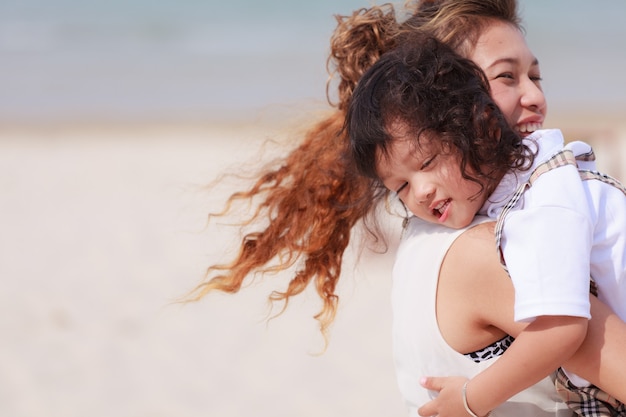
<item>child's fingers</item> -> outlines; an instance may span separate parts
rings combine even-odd
[[[420,384],[425,388],[430,390],[439,391],[442,389],[440,378],[434,377],[424,377],[420,380]],[[435,400],[428,402],[418,409],[418,414],[423,417],[427,417],[434,416],[438,414],[436,403],[436,398]]]
[[[442,379],[444,378],[436,377],[422,377],[421,381],[420,379],[420,384],[425,388],[429,390],[431,390],[439,392],[443,388]]]
[[[436,400],[434,400],[427,403],[418,409],[418,414],[423,417],[428,417],[438,415],[437,410],[436,403],[435,405]]]

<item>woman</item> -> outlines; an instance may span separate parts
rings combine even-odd
[[[363,220],[368,230],[377,231],[368,217],[384,196],[372,188],[369,181],[355,173],[346,157],[348,142],[342,129],[345,113],[353,88],[364,71],[383,53],[393,47],[403,30],[421,30],[434,35],[461,53],[475,60],[489,74],[489,62],[480,52],[479,38],[498,23],[514,27],[520,34],[521,42],[506,47],[526,54],[527,47],[520,33],[515,1],[465,1],[425,1],[418,3],[410,18],[404,24],[398,24],[394,9],[389,5],[360,10],[351,16],[339,19],[339,25],[333,37],[331,59],[340,75],[337,111],[308,132],[304,140],[276,169],[263,172],[256,183],[247,191],[233,194],[228,203],[261,199],[258,209],[247,224],[259,224],[258,229],[244,236],[238,256],[229,264],[209,267],[206,281],[197,288],[194,296],[197,300],[213,289],[236,293],[246,277],[255,272],[288,268],[300,259],[303,263],[285,291],[272,293],[270,298],[275,301],[285,301],[304,290],[312,280],[324,304],[317,317],[324,335],[335,315],[338,299],[334,289],[341,274],[342,255],[350,240],[352,228]],[[491,312],[470,311],[477,316],[464,316],[459,320],[470,327],[456,326],[444,316],[460,318],[454,314],[456,306],[466,297],[454,292],[437,292],[437,319],[452,352],[469,352],[481,349],[508,334],[515,335],[519,328],[512,320],[512,287],[496,273],[500,263],[489,269],[490,262],[484,261],[481,278],[497,281],[488,286],[493,289],[491,300],[500,302]],[[537,67],[534,59],[530,64],[506,60],[508,67],[490,76],[494,98],[507,116],[510,124],[522,131],[531,130],[541,123],[545,114],[545,101],[531,70]],[[467,239],[475,245],[482,244],[481,250],[494,252],[493,235],[487,240],[488,228],[478,226],[450,242],[432,241],[444,252],[452,245],[441,265],[432,265],[435,270],[448,271],[450,261],[457,255],[455,248]],[[554,410],[562,407],[553,390],[549,393],[544,386],[539,388],[542,400],[533,394],[532,403],[543,401],[547,415],[554,415]],[[412,391],[420,389],[418,385],[400,383],[412,411],[420,404],[412,402]],[[459,374],[458,368],[440,369],[439,375]],[[422,374],[411,374],[408,378],[417,383]],[[530,409],[522,407],[517,415],[525,415]],[[400,264],[404,258],[402,250],[397,258]],[[468,268],[468,277],[476,278],[475,274]],[[509,410],[516,407],[515,403],[508,403]],[[279,258],[278,267],[270,262]],[[426,311],[429,316],[435,317],[434,311]],[[414,232],[423,236],[420,228]],[[445,313],[443,306],[450,307]]]
[[[431,341],[442,340],[437,321],[431,313],[438,297],[437,282],[446,279],[454,279],[464,271],[460,270],[451,277],[441,276],[437,259],[444,259],[440,250],[450,245],[433,245],[436,237],[447,235],[436,230],[440,226],[466,228],[505,174],[511,170],[518,176],[530,175],[532,168],[547,151],[550,156],[555,142],[544,136],[535,143],[541,153],[535,153],[534,139],[522,139],[511,128],[494,102],[482,71],[472,61],[461,58],[449,48],[431,38],[419,36],[414,31],[412,39],[405,39],[393,50],[385,54],[365,73],[355,89],[346,120],[355,166],[378,185],[394,192],[415,216],[438,226],[418,245],[412,244],[410,251],[403,248],[411,241],[419,240],[421,233],[403,241],[394,273],[394,308],[396,312],[396,356],[404,359],[413,357],[412,366],[399,367],[399,372],[406,372],[409,381],[416,374],[428,374],[440,366],[444,354],[428,356],[430,349],[411,339],[427,337]],[[507,352],[496,363],[456,389],[457,397],[440,401],[450,413],[444,413],[441,408],[434,410],[442,417],[464,413],[463,401],[452,407],[454,399],[462,400],[465,386],[465,400],[477,414],[484,415],[518,392],[549,375],[577,350],[586,335],[589,310],[589,258],[580,252],[575,259],[559,256],[554,259],[566,274],[549,304],[542,299],[545,314],[534,320],[517,320],[528,323],[509,348],[507,340],[497,342],[493,348],[502,351],[502,345],[507,342]],[[621,191],[606,183],[605,190],[620,197],[609,203],[606,196],[599,198],[599,205],[606,205],[611,221],[616,223],[626,201]],[[572,192],[572,196],[560,196],[548,206],[550,211],[562,204],[561,200],[576,196],[577,203],[559,212],[564,218],[580,204],[586,209],[584,193],[576,194],[561,181],[547,182],[552,186]],[[566,294],[580,270],[583,274],[579,294],[574,297],[587,307],[567,315],[562,313],[563,306],[571,306]],[[549,272],[544,260],[540,260],[547,282],[535,289],[533,297],[545,292],[557,275]],[[486,290],[475,282],[462,293],[474,304]],[[610,239],[618,270],[621,270],[621,237]],[[532,218],[524,223],[526,232],[547,213],[534,209]],[[539,258],[531,246],[522,247],[526,262],[531,264]],[[570,242],[552,240],[553,246],[541,249],[552,255]],[[476,361],[484,359],[487,351],[475,352],[466,349],[461,351]],[[476,317],[490,303],[486,299],[477,312],[468,311],[458,316]],[[573,169],[571,178],[560,176],[582,187],[578,171]],[[577,216],[575,226],[582,231],[579,240],[585,237],[583,222]],[[541,229],[554,233],[555,227],[545,222]],[[476,262],[466,262],[467,269],[481,265]],[[533,277],[526,274],[521,280],[532,281]],[[605,184],[585,181],[586,186]],[[543,175],[540,187],[547,187]],[[433,264],[432,274],[424,273]],[[602,223],[590,218],[589,223]],[[496,39],[506,39],[506,33]],[[455,316],[452,325],[460,320]],[[598,231],[603,236],[609,232]]]

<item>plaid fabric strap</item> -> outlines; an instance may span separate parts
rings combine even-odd
[[[517,203],[522,195],[525,191],[527,187],[531,187],[529,182],[524,182],[526,183],[521,184],[507,204],[503,208],[503,209],[499,215],[496,224],[495,229],[495,233],[496,247],[500,254],[500,261],[502,266],[508,273],[508,269],[506,266],[501,248],[501,242],[504,220],[508,213]]]
[[[539,176],[551,170],[562,166],[569,165],[577,166],[576,159],[572,151],[568,150],[562,150],[548,160],[537,167],[531,174],[529,178],[526,182],[521,184],[511,198],[503,208],[497,219],[495,230],[496,247],[500,253],[500,257],[501,263],[504,268],[508,272],[501,249],[501,240],[504,221],[510,210],[514,208],[523,194]],[[593,152],[583,155],[586,161],[595,159]]]
[[[517,204],[523,194],[533,183],[539,176],[553,169],[567,165],[578,166],[577,161],[592,161],[596,159],[593,151],[583,154],[575,156],[571,150],[564,149],[536,168],[525,183],[521,184],[501,212],[498,217],[495,228],[496,247],[500,253],[500,259],[503,267],[508,273],[501,250],[501,243],[502,231],[505,217]],[[616,179],[610,176],[596,171],[579,169],[579,173],[582,180],[599,180],[609,184],[619,189],[626,195],[626,188]]]
[[[585,170],[579,170],[580,176],[582,180],[588,180],[592,179],[599,180],[608,184],[612,185],[620,190],[626,195],[626,187],[618,180],[608,175],[601,173],[597,171]]]
[[[597,387],[593,385],[585,387],[578,387],[572,384],[566,375],[560,367],[556,372],[555,385],[556,391],[566,404],[572,410],[578,415],[588,417],[607,417],[626,416],[626,406],[622,403]]]

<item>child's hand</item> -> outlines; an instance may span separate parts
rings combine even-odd
[[[451,417],[468,416],[463,403],[462,394],[463,385],[469,380],[464,377],[425,377],[420,382],[423,387],[432,390],[440,392],[438,397],[422,406],[418,410],[419,415],[425,417],[435,416],[442,417]]]

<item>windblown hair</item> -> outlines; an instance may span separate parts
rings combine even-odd
[[[263,173],[249,190],[236,193],[229,198],[227,205],[242,200],[262,199],[245,225],[255,224],[266,220],[267,227],[248,233],[242,239],[238,255],[228,264],[211,266],[207,272],[208,280],[197,287],[192,296],[195,301],[214,289],[232,293],[239,291],[245,279],[252,273],[287,270],[298,261],[302,261],[302,265],[283,292],[275,291],[269,297],[271,301],[284,301],[286,306],[290,297],[302,293],[313,279],[317,292],[323,301],[323,309],[314,317],[320,321],[323,334],[334,318],[338,299],[334,291],[341,272],[343,253],[348,245],[354,225],[367,214],[371,202],[366,198],[371,192],[369,182],[355,172],[344,159],[347,154],[347,142],[344,137],[338,135],[344,121],[343,113],[337,111],[333,116],[321,122],[307,134],[303,143],[287,156],[279,168]]]
[[[433,38],[414,32],[407,40],[382,56],[362,77],[354,91],[346,117],[346,126],[350,139],[352,157],[359,172],[378,181],[376,166],[378,159],[388,157],[389,146],[397,137],[397,126],[402,126],[402,140],[411,140],[413,147],[418,147],[425,143],[436,152],[456,154],[459,158],[462,177],[481,185],[480,191],[491,192],[506,172],[515,169],[529,169],[534,158],[533,151],[522,143],[522,139],[509,125],[506,119],[491,97],[489,83],[482,70],[471,60],[463,58],[446,45]]]
[[[402,26],[401,31],[409,36],[416,31],[427,34],[446,44],[461,55],[467,57],[473,50],[480,36],[494,20],[508,23],[523,31],[518,13],[517,0],[481,0],[439,1],[435,0],[418,2],[411,17],[406,20]]]
[[[255,210],[243,226],[258,226],[257,230],[243,236],[238,253],[230,262],[209,267],[204,279],[187,298],[196,301],[215,289],[236,294],[246,278],[258,272],[286,270],[295,264],[301,265],[285,290],[272,292],[269,300],[288,302],[291,297],[300,293],[313,281],[323,304],[317,318],[324,337],[335,316],[338,300],[335,289],[341,274],[342,258],[356,224],[364,224],[368,229],[379,233],[371,213],[383,196],[372,184],[372,180],[357,173],[349,157],[349,141],[343,129],[345,114],[352,97],[352,92],[363,73],[385,53],[402,41],[403,33],[423,30],[439,38],[456,42],[469,34],[475,39],[492,18],[518,25],[515,0],[451,0],[420,1],[408,10],[411,18],[400,24],[392,4],[360,9],[347,16],[337,16],[337,27],[331,39],[331,51],[327,64],[331,77],[327,86],[328,101],[336,109],[334,113],[312,127],[295,150],[285,157],[279,167],[262,171],[249,189],[232,194],[226,204],[225,215],[232,203],[239,201],[254,203]],[[336,104],[331,97],[332,77],[338,78]]]

